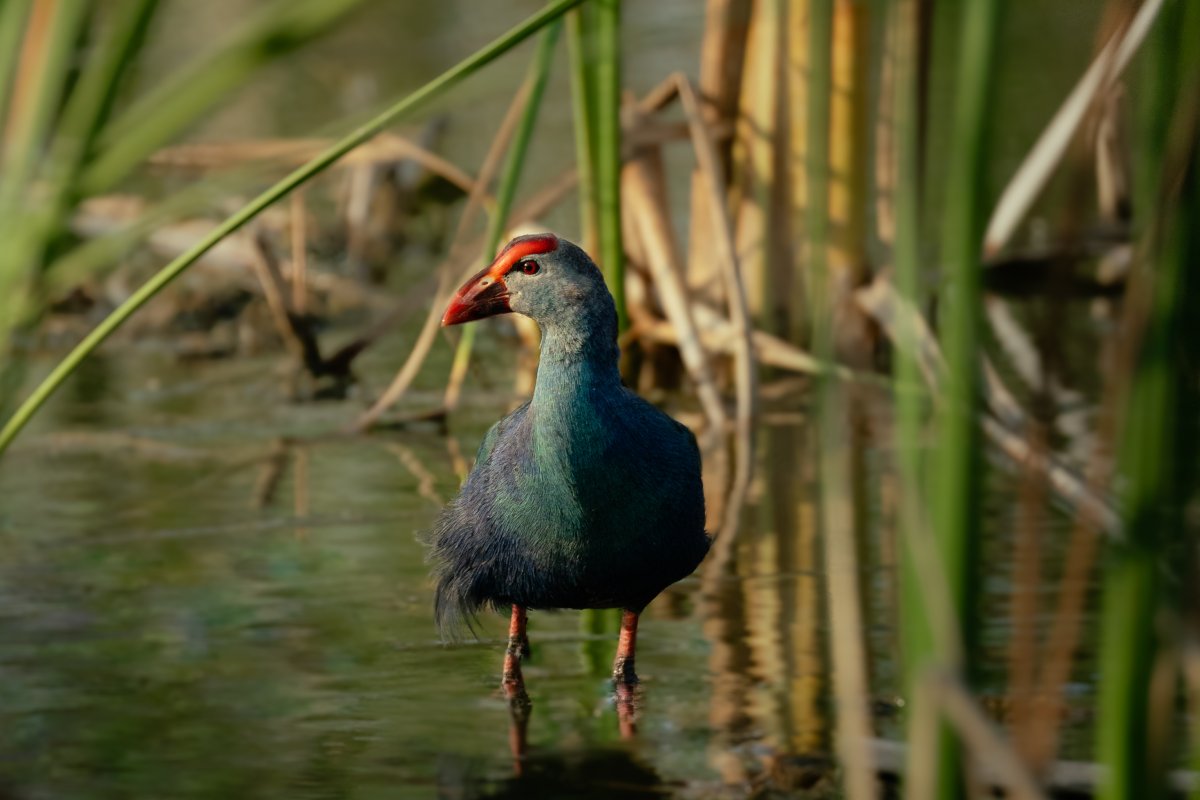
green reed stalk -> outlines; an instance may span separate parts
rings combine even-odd
[[[620,331],[624,331],[628,326],[624,286],[624,257],[620,211],[621,136],[620,112],[621,94],[620,45],[620,18],[621,0],[592,0],[595,25],[595,59],[591,85],[593,89],[595,114],[593,118],[596,190],[600,260],[607,283],[616,303]]]
[[[1200,282],[1195,267],[1200,261],[1200,151],[1200,56],[1193,47],[1200,36],[1200,7],[1189,1],[1168,6],[1149,40],[1140,88],[1138,164],[1143,174],[1135,209],[1143,260],[1130,282],[1125,313],[1129,393],[1123,405],[1124,434],[1119,457],[1126,539],[1111,546],[1103,579],[1101,623],[1098,754],[1108,771],[1100,796],[1106,800],[1164,797],[1169,754],[1150,752],[1150,687],[1155,661],[1162,648],[1155,621],[1163,611],[1179,604],[1178,592],[1170,588],[1181,577],[1163,574],[1192,559],[1195,540],[1189,536],[1185,510],[1195,483],[1200,430],[1195,411],[1200,398],[1195,379],[1200,312]]]
[[[48,167],[59,193],[75,193],[73,185],[109,119],[119,90],[125,77],[134,64],[144,42],[147,31],[160,5],[160,0],[127,0],[112,7],[106,28],[66,105],[49,160]]]
[[[561,22],[557,21],[547,27],[543,34],[526,78],[529,88],[529,93],[503,167],[494,208],[491,214],[482,257],[484,264],[494,260],[507,226],[507,221],[523,171],[530,142],[535,129],[556,46],[561,29]],[[447,410],[452,410],[457,404],[458,391],[469,362],[478,326],[471,325],[466,327],[456,347],[446,399]]]
[[[21,84],[22,92],[11,94],[0,158],[0,331],[0,410],[5,410],[11,396],[10,387],[17,382],[14,362],[7,358],[10,335],[24,319],[33,282],[40,267],[39,241],[33,233],[45,227],[45,219],[50,213],[45,203],[30,203],[28,195],[42,160],[42,153],[63,99],[72,50],[88,12],[88,4],[81,2],[60,2],[43,11],[49,15],[44,27],[32,26],[25,30],[24,48],[32,55],[30,60],[20,65],[23,71],[13,71],[10,79]],[[32,40],[37,30],[40,40]]]
[[[296,169],[225,220],[199,242],[164,267],[116,309],[64,358],[21,405],[0,431],[0,454],[6,449],[16,435],[79,364],[142,306],[185,270],[226,237],[246,224],[272,204],[330,166],[345,154],[464,80],[579,4],[583,0],[556,0],[535,14],[347,135],[308,162]]]
[[[941,256],[944,272],[940,340],[946,361],[945,390],[937,409],[937,446],[934,454],[932,507],[935,538],[953,609],[960,628],[964,657],[970,653],[974,594],[971,590],[976,564],[982,472],[979,383],[979,360],[982,308],[981,285],[981,244],[986,212],[982,191],[985,181],[989,116],[994,79],[1000,0],[975,0],[962,7],[958,73],[944,217]],[[939,798],[957,797],[961,789],[957,754],[953,746],[940,747],[936,794]],[[936,658],[946,664],[953,655],[938,652]],[[970,674],[969,663],[961,665]]]
[[[596,160],[593,145],[593,137],[595,110],[593,106],[594,92],[591,85],[588,42],[584,33],[591,28],[584,17],[592,6],[584,5],[571,12],[567,17],[567,37],[570,60],[572,91],[573,128],[575,137],[577,170],[579,175],[579,189],[581,224],[580,233],[582,246],[589,252],[595,252],[598,245],[598,215],[595,170]]]
[[[594,0],[576,11],[569,20],[574,120],[580,187],[582,234],[585,246],[593,248],[617,307],[619,331],[628,328],[624,286],[624,256],[620,212],[621,135],[620,120],[621,83],[619,25],[621,0]],[[619,630],[620,614],[611,610],[583,610],[580,625],[585,633],[614,633]],[[593,643],[584,645],[585,660],[591,673],[599,674],[605,670],[604,653],[609,646]]]
[[[0,127],[6,122],[6,114],[18,61],[21,41],[32,0],[7,0],[0,4]]]
[[[922,379],[917,360],[918,344],[911,316],[901,314],[893,360],[893,395],[896,406],[895,447],[899,486],[897,536],[900,565],[900,619],[906,691],[911,703],[924,696],[916,689],[924,667],[936,657],[934,629],[915,548],[920,546],[925,505],[920,443],[924,404],[919,395],[906,388],[920,384]],[[919,0],[894,0],[890,13],[894,32],[893,107],[895,154],[894,208],[896,223],[894,253],[896,287],[901,297],[915,309],[923,308],[920,292],[920,214],[919,23]],[[917,775],[919,761],[939,757],[937,752],[925,753],[911,744],[918,738],[910,726],[918,717],[910,713],[909,751],[906,775]]]
[[[40,162],[40,154],[62,101],[71,52],[87,14],[87,4],[82,2],[61,2],[50,5],[50,17],[40,43],[34,43],[39,58],[27,64],[28,74],[14,74],[12,79],[25,84],[19,99],[14,93],[6,124],[2,164],[3,174],[0,180],[0,208],[9,211],[23,203],[25,189]],[[31,27],[26,32],[27,37],[34,34]]]
[[[923,305],[920,293],[920,186],[919,57],[919,0],[896,0],[893,7],[893,18],[896,29],[895,42],[893,114],[896,171],[893,203],[896,222],[894,253],[896,287],[901,297],[918,310]],[[897,333],[899,343],[894,358],[895,395],[897,406],[897,449],[902,484],[901,503],[905,508],[901,514],[901,524],[910,527],[918,525],[916,512],[920,507],[920,466],[919,449],[922,403],[918,395],[903,388],[921,384],[922,378],[916,357],[918,347],[910,316],[903,315]]]

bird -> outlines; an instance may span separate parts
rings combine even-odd
[[[441,323],[450,326],[512,312],[531,318],[541,330],[540,355],[532,398],[490,427],[481,444],[474,465],[456,498],[446,505],[427,539],[435,587],[435,619],[444,637],[472,623],[484,607],[511,614],[502,683],[520,681],[520,659],[528,657],[527,614],[529,610],[621,608],[622,614],[612,679],[620,685],[636,685],[635,654],[639,614],[665,588],[695,571],[709,550],[699,449],[691,430],[623,385],[619,370],[618,319],[614,300],[597,265],[579,246],[550,232],[513,238],[487,267],[472,277],[453,295]]]

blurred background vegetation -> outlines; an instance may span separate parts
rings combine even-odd
[[[1196,595],[1200,373],[1200,4],[1187,0],[710,0],[409,3],[396,0],[0,0],[0,706],[0,795],[11,796],[575,796],[1088,796],[1138,798],[1200,793],[1200,618]],[[537,330],[515,318],[444,334],[436,325],[450,292],[511,234],[551,228],[593,252],[619,302],[626,381],[692,427],[702,443],[713,555],[649,610],[637,731],[617,723],[604,677],[615,639],[609,614],[540,615],[531,670],[534,717],[518,719],[491,690],[500,636],[449,648],[434,640],[418,532],[453,492],[486,425],[532,390]]]

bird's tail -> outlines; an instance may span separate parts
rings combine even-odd
[[[470,590],[461,579],[440,570],[435,593],[434,614],[435,622],[441,637],[448,641],[459,641],[466,635],[478,638],[476,625],[481,604],[472,599]]]

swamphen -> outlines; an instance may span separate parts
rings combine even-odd
[[[481,444],[475,465],[457,498],[445,508],[428,542],[436,580],[436,618],[443,631],[471,618],[484,605],[512,613],[504,681],[519,680],[519,659],[528,649],[525,627],[527,609],[624,609],[613,678],[623,684],[635,683],[634,654],[638,616],[647,604],[669,585],[693,572],[708,551],[699,451],[691,431],[623,386],[618,371],[617,318],[614,302],[596,265],[580,247],[549,233],[512,239],[493,263],[460,288],[443,317],[446,326],[512,311],[537,321],[543,335],[534,397],[492,427]]]

